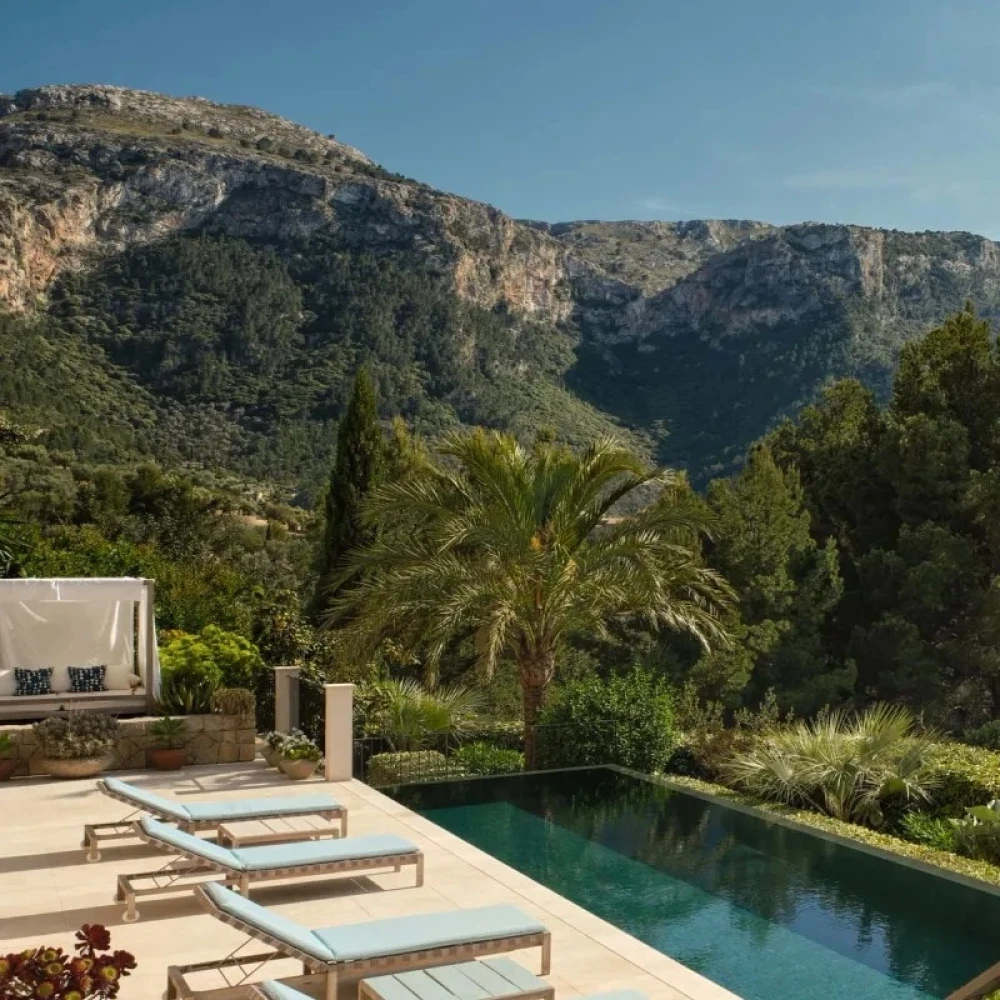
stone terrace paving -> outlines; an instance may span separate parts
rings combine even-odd
[[[426,855],[426,884],[413,889],[413,870],[361,878],[258,885],[251,897],[310,927],[511,901],[542,920],[553,933],[551,981],[560,1000],[602,990],[635,988],[654,1000],[737,1000],[734,995],[443,830],[358,781],[327,783],[320,780],[293,783],[257,763],[188,768],[178,773],[126,772],[118,776],[189,803],[201,799],[295,794],[328,790],[350,809],[350,834],[395,833],[419,842]],[[73,931],[84,923],[105,923],[112,931],[112,946],[134,952],[139,968],[123,983],[122,1000],[152,1000],[164,994],[167,966],[221,958],[244,939],[241,934],[202,912],[189,894],[140,901],[141,922],[126,925],[121,919],[123,907],[113,902],[117,873],[154,870],[168,858],[135,841],[105,844],[100,862],[87,864],[79,845],[83,823],[120,819],[128,809],[97,791],[92,780],[66,781],[27,779],[0,785],[0,953],[45,943],[71,948]],[[193,982],[198,990],[224,986],[216,973],[205,973]],[[298,963],[287,962],[270,966],[276,977],[300,974]],[[538,950],[532,949],[512,956],[537,973]],[[356,985],[342,989],[341,998],[356,996]],[[268,950],[256,942],[250,952]]]

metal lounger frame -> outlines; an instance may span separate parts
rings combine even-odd
[[[287,985],[299,988],[322,986],[324,1000],[337,1000],[339,980],[395,973],[450,964],[460,961],[534,947],[541,948],[541,976],[549,975],[551,970],[551,935],[548,931],[421,950],[402,955],[384,956],[332,964],[323,961],[217,908],[205,893],[195,892],[200,904],[216,918],[277,950],[237,958],[247,941],[221,960],[168,967],[167,1000],[191,1000],[197,996],[234,997],[245,996],[247,978],[269,961],[289,958],[303,962],[303,976],[283,980]],[[189,973],[239,968],[243,975],[227,989],[194,992],[187,983]],[[243,968],[254,966],[249,972],[242,973]]]
[[[155,871],[118,875],[115,901],[127,904],[123,919],[129,923],[139,919],[136,900],[140,897],[192,891],[210,875],[222,875],[221,881],[248,897],[252,882],[338,874],[343,875],[389,868],[398,873],[405,866],[414,866],[416,870],[416,887],[424,884],[424,854],[419,850],[401,853],[323,862],[314,862],[269,869],[253,870],[236,869],[167,843],[147,834],[140,823],[134,823],[134,834],[147,844],[179,856],[192,864],[178,866],[174,861]],[[141,887],[134,883],[152,880],[153,886]]]
[[[174,823],[184,832],[193,833],[208,830],[224,831],[220,842],[232,846],[286,842],[307,839],[316,839],[323,836],[348,836],[348,809],[340,805],[334,809],[262,817],[256,822],[263,822],[315,816],[333,823],[339,821],[339,829],[329,827],[301,830],[291,829],[274,829],[264,833],[237,837],[225,828],[226,819],[180,821],[175,817],[158,813],[152,806],[137,806],[135,801],[115,791],[99,780],[96,784],[105,795],[131,806],[133,811],[120,821],[85,825],[81,846],[86,852],[86,861],[91,862],[100,861],[99,844],[104,841],[132,839],[136,836],[134,819],[143,814],[152,815],[165,822]]]

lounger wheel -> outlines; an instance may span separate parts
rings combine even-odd
[[[86,862],[93,863],[98,861],[101,859],[101,855],[100,851],[96,850],[90,850],[86,855]]]
[[[140,917],[139,911],[135,910],[130,913],[126,910],[123,914],[122,919],[124,923],[134,923],[138,921]]]

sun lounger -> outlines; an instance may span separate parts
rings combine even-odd
[[[408,1000],[421,1000],[425,997],[434,997],[438,1000],[449,1000],[460,997],[464,1000],[493,1000],[497,997],[516,998],[552,996],[552,989],[508,959],[500,959],[433,968],[426,973],[432,980],[423,990],[420,983],[407,978],[410,974],[361,981],[359,993],[360,1000],[369,1000],[373,995],[385,1000],[390,996]],[[269,980],[256,985],[251,991],[252,1000],[312,1000],[306,994],[279,981]],[[628,989],[590,995],[580,1000],[648,1000],[647,996],[637,991]],[[519,993],[503,992],[503,979],[514,989],[524,986]],[[464,969],[476,979],[472,983],[462,975]],[[383,979],[389,988],[385,993],[381,992]],[[500,981],[493,979],[490,973],[498,974]],[[451,978],[453,972],[458,973],[461,979]],[[545,985],[545,991],[540,990],[537,984]],[[469,969],[478,965],[480,969]]]
[[[153,846],[179,856],[191,864],[179,866],[174,862],[156,871],[119,875],[116,900],[127,904],[123,920],[130,923],[138,919],[137,901],[139,897],[192,891],[207,880],[221,875],[221,883],[238,889],[246,897],[253,882],[269,880],[352,874],[389,868],[399,872],[403,866],[415,866],[417,887],[423,884],[424,855],[414,843],[396,835],[374,835],[239,848],[225,847],[146,816],[135,824],[137,836]]]
[[[271,826],[267,832],[237,838],[230,834],[227,839],[232,844],[271,843],[347,834],[347,810],[330,795],[301,795],[239,800],[183,803],[159,795],[119,779],[108,777],[97,781],[97,787],[108,796],[133,807],[134,812],[120,821],[85,825],[82,846],[87,852],[87,861],[100,860],[99,845],[101,841],[131,838],[135,836],[135,821],[139,813],[148,813],[163,821],[173,823],[186,832],[211,829],[219,830],[224,824],[254,820],[265,821]],[[330,822],[339,821],[339,828],[330,826],[301,829],[278,827],[278,821],[314,816]]]
[[[215,917],[276,949],[272,952],[237,957],[243,946],[219,961],[168,968],[167,998],[187,998],[193,996],[186,977],[195,972],[249,967],[249,971],[237,983],[226,977],[231,987],[243,983],[248,975],[269,961],[289,958],[302,962],[306,974],[286,982],[292,988],[321,987],[325,1000],[335,1000],[340,979],[358,979],[370,974],[387,974],[450,964],[457,961],[538,946],[541,950],[541,974],[550,972],[551,937],[544,925],[511,904],[431,913],[309,929],[214,882],[197,887],[196,894],[203,906]]]

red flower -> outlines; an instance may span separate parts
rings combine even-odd
[[[110,932],[102,925],[97,924],[93,925],[85,924],[76,934],[77,941],[76,948],[80,951],[106,951],[110,946]]]

